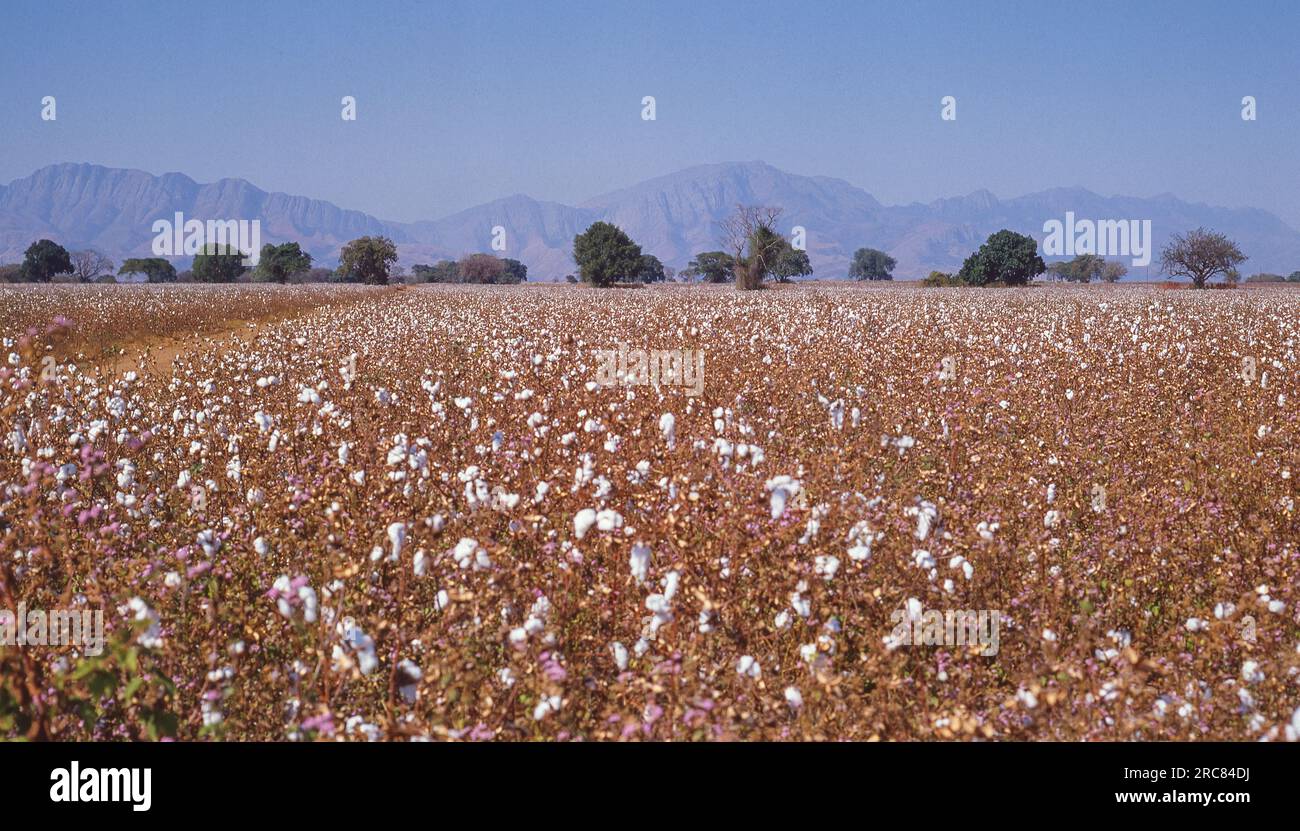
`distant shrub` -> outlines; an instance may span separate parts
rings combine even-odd
[[[948,287],[965,285],[964,283],[954,275],[949,273],[938,271],[932,271],[927,277],[923,279],[922,284],[928,287]]]

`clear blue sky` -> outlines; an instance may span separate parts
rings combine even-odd
[[[0,4],[0,181],[7,182],[55,161],[78,161],[187,174],[200,181],[242,176],[263,188],[313,196],[394,220],[433,218],[514,192],[569,203],[696,163],[761,159],[791,172],[842,177],[889,204],[957,195],[984,187],[1005,198],[1048,187],[1080,185],[1107,195],[1173,193],[1193,201],[1265,207],[1300,228],[1300,12],[1294,2],[852,2],[611,0],[596,2],[332,2],[118,3],[5,0]],[[940,98],[957,97],[958,121],[940,121]],[[40,121],[40,99],[57,97],[58,121]],[[358,98],[358,121],[339,118],[344,94]],[[1239,118],[1244,94],[1258,98],[1258,121]],[[640,120],[644,95],[657,97],[657,121]]]

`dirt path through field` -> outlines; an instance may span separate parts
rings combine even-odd
[[[182,336],[166,336],[144,335],[131,339],[120,346],[117,353],[94,363],[96,367],[105,370],[112,378],[133,370],[138,372],[149,371],[154,372],[169,370],[176,359],[199,347],[225,346],[252,341],[262,327],[287,319],[294,315],[281,315],[274,318],[255,321],[232,321],[225,327],[212,331]]]
[[[313,305],[288,312],[279,312],[251,319],[232,319],[219,326],[183,335],[158,335],[142,333],[114,344],[112,350],[101,356],[89,360],[90,367],[107,372],[111,378],[130,371],[167,372],[178,358],[200,348],[228,349],[240,344],[250,343],[266,328],[320,311],[325,306]],[[360,302],[365,296],[342,298],[339,303]]]

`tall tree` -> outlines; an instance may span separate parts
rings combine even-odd
[[[651,254],[642,254],[639,270],[636,276],[641,282],[646,283],[663,282],[666,278],[664,266],[660,260],[655,256]]]
[[[1108,283],[1119,282],[1128,272],[1128,268],[1122,263],[1118,261],[1106,261],[1103,266],[1101,272],[1101,279]]]
[[[175,282],[178,276],[174,265],[164,258],[158,257],[150,258],[129,258],[124,260],[118,272],[119,275],[144,274],[150,283]]]
[[[1024,285],[1047,269],[1038,253],[1038,243],[1031,237],[1004,229],[993,234],[979,249],[965,260],[958,275],[962,282],[969,285],[984,286],[996,283],[1008,285]]]
[[[313,259],[311,255],[303,251],[297,242],[288,242],[279,245],[265,244],[261,250],[258,264],[254,272],[254,279],[260,282],[272,282],[285,283],[293,276],[310,270]]]
[[[892,280],[892,271],[896,266],[896,260],[884,252],[873,248],[864,247],[857,250],[854,255],[849,271],[849,277],[858,280]]]
[[[243,262],[244,256],[236,247],[228,245],[209,244],[204,246],[200,253],[195,255],[191,269],[195,281],[207,283],[235,283],[247,269]]]
[[[341,250],[339,272],[345,281],[372,284],[388,284],[391,265],[398,259],[397,249],[391,240],[382,236],[364,236],[351,241]]]
[[[777,207],[737,205],[735,212],[721,223],[723,239],[731,254],[737,289],[754,290],[760,288],[764,279],[771,274],[781,253],[789,243],[775,229],[782,210]]]
[[[527,278],[527,266],[518,260],[509,258],[504,258],[502,262],[504,266],[504,273],[502,277],[502,282],[513,284],[526,282]]]
[[[1068,261],[1054,263],[1049,267],[1048,271],[1067,281],[1074,282],[1087,283],[1094,279],[1102,277],[1106,262],[1102,257],[1094,254],[1081,254]]]
[[[506,265],[502,260],[490,254],[482,253],[475,253],[462,258],[457,267],[457,272],[464,283],[493,284],[501,282],[506,272]]]
[[[49,282],[55,275],[72,273],[74,268],[68,251],[59,244],[47,239],[42,239],[33,243],[26,249],[24,260],[21,267],[21,279],[25,282]]]
[[[572,255],[578,267],[582,281],[600,287],[606,287],[621,279],[635,277],[641,265],[641,248],[620,228],[605,222],[595,222],[585,231],[575,237]]]
[[[1189,277],[1197,289],[1204,288],[1209,280],[1218,275],[1228,278],[1247,257],[1243,255],[1236,243],[1220,233],[1198,228],[1184,235],[1174,234],[1161,253],[1161,268],[1167,275]]]
[[[791,282],[797,277],[807,276],[814,273],[806,251],[795,249],[788,242],[778,256],[772,272],[775,279],[779,282],[786,283]]]
[[[721,251],[711,251],[698,254],[679,275],[688,280],[701,279],[705,282],[712,283],[722,283],[731,280],[734,275],[734,262],[728,253]]]

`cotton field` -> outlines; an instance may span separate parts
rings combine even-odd
[[[0,736],[64,739],[403,740],[906,740],[910,739],[1295,740],[1300,737],[1300,522],[1297,518],[1300,293],[1277,289],[1200,292],[1121,287],[990,290],[808,285],[739,293],[722,286],[599,290],[568,286],[374,288],[369,287],[10,287],[0,290],[0,610],[102,610],[105,645],[0,646]],[[955,644],[938,619],[977,613],[996,639]],[[637,383],[640,351],[664,359],[657,383]],[[669,368],[679,350],[702,371],[695,388]],[[614,383],[596,380],[613,351],[622,351]]]

